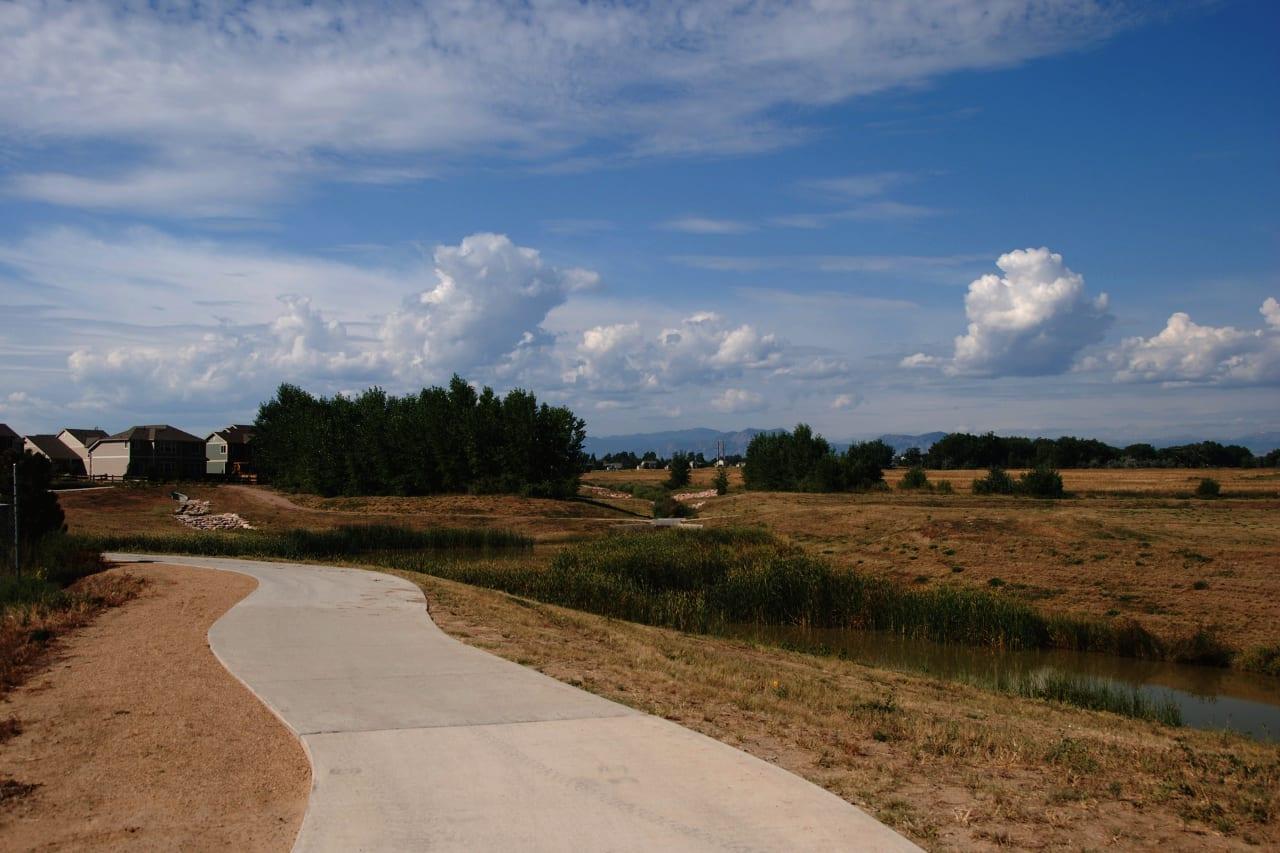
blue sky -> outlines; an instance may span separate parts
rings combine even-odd
[[[331,394],[376,385],[403,392],[459,374],[504,389],[520,385],[576,408],[595,435],[697,426],[779,426],[807,420],[832,438],[939,429],[1082,433],[1111,438],[1246,434],[1280,429],[1280,63],[1274,51],[1280,8],[1267,3],[954,2],[795,4],[396,4],[378,16],[322,3],[207,4],[154,11],[144,4],[8,3],[0,13],[0,360],[0,419],[24,431],[166,420],[196,431],[247,418],[281,380]]]

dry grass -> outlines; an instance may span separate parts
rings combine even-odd
[[[707,500],[697,520],[708,525],[760,524],[837,563],[890,576],[906,583],[960,583],[986,587],[995,579],[1003,591],[1049,611],[1099,617],[1132,617],[1164,637],[1180,636],[1215,625],[1226,642],[1244,651],[1280,641],[1280,526],[1275,523],[1280,498],[1232,499],[1232,490],[1280,487],[1280,475],[1268,470],[1088,470],[1063,472],[1069,490],[1090,495],[1061,501],[971,496],[966,489],[976,472],[929,472],[930,479],[953,478],[960,493],[945,495],[890,492],[859,495],[744,493],[739,469],[730,469],[731,494]],[[594,536],[648,511],[648,502],[633,499],[569,502],[502,496],[452,496],[333,499],[285,495],[259,487],[192,486],[187,494],[212,501],[216,512],[237,512],[265,531],[359,523],[489,526],[524,532],[544,546]],[[171,517],[174,504],[165,485],[60,495],[71,532],[182,532]],[[658,484],[668,472],[631,470],[588,474],[584,483],[614,489],[626,483]],[[1206,473],[1219,479],[1228,498],[1213,501],[1172,499],[1160,495],[1189,490]],[[690,491],[707,487],[716,472],[706,467],[693,470]]]
[[[352,524],[389,524],[421,529],[441,526],[490,527],[519,532],[545,542],[575,538],[629,519],[631,515],[593,501],[562,501],[506,495],[455,495],[416,497],[381,497],[329,498],[281,493],[267,487],[185,484],[177,488],[191,498],[210,501],[213,512],[236,512],[262,531],[279,531],[302,527],[320,529]],[[184,529],[172,519],[176,504],[170,496],[173,486],[131,485],[113,489],[59,494],[70,533],[112,534],[124,529],[131,533],[176,533]]]
[[[60,605],[38,604],[13,605],[0,610],[0,698],[27,678],[45,659],[57,637],[86,624],[103,609],[118,606],[136,597],[143,584],[141,579],[128,573],[111,573],[88,576],[67,588],[65,600]]]
[[[924,845],[936,849],[980,849],[1011,845],[1022,848],[1233,849],[1251,844],[1280,845],[1280,750],[1238,736],[1176,729],[1041,702],[1011,698],[921,676],[872,669],[849,662],[620,622],[406,572],[426,590],[435,622],[460,639],[609,698],[670,719],[780,765],[861,806]]]
[[[1132,617],[1160,635],[1174,638],[1214,625],[1229,644],[1244,649],[1276,642],[1280,613],[1280,527],[1275,523],[1280,502],[1264,500],[1183,501],[1127,498],[1092,498],[1051,501],[1015,498],[901,494],[896,492],[861,495],[793,495],[738,493],[711,501],[699,518],[707,524],[760,524],[836,562],[915,584],[957,583],[987,587],[997,578],[1004,594],[1017,596],[1045,610],[1100,617]]]

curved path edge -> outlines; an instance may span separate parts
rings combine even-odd
[[[266,704],[301,740],[313,769],[313,789],[294,850],[697,850],[776,851],[804,849],[885,851],[916,850],[915,845],[844,800],[780,768],[668,721],[637,712],[450,638],[429,619],[422,590],[407,580],[378,572],[329,566],[167,555],[108,554],[115,562],[152,561],[237,572],[256,578],[259,586],[218,620],[209,631],[210,647],[226,668]]]

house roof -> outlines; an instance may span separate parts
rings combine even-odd
[[[0,423],[0,438],[19,438],[20,436],[6,424]]]
[[[252,440],[254,433],[254,427],[250,425],[232,425],[223,429],[214,431],[206,438],[206,442],[215,435],[220,437],[229,444],[247,444]]]
[[[86,446],[99,439],[108,437],[109,434],[104,430],[96,428],[91,429],[75,428],[66,428],[62,431],[67,433],[73,437],[82,444]]]
[[[109,436],[108,439],[115,440],[175,441],[203,443],[202,439],[175,427],[165,424],[158,425],[145,425],[135,426],[116,434]]]
[[[53,460],[80,461],[80,456],[60,441],[56,435],[46,435],[42,434],[26,436],[26,441],[31,443],[43,454]]]

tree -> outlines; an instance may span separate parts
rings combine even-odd
[[[870,488],[883,481],[883,469],[888,467],[892,462],[893,454],[892,448],[879,439],[872,441],[852,444],[845,453],[844,460],[847,488],[864,489]]]
[[[52,465],[44,456],[29,452],[10,450],[0,454],[0,502],[12,504],[14,495],[13,472],[16,463],[18,483],[18,535],[21,551],[27,551],[48,534],[63,530],[65,518],[56,496],[49,489],[53,474]],[[13,506],[0,509],[0,551],[5,555],[0,561],[11,565],[13,534]]]
[[[255,453],[261,475],[282,488],[332,495],[516,492],[549,497],[567,497],[577,492],[586,425],[566,408],[539,404],[533,394],[517,389],[500,398],[489,387],[478,391],[456,375],[447,388],[425,388],[415,395],[399,398],[374,387],[352,397],[317,398],[292,385],[281,385],[274,398],[261,405],[256,423]]]
[[[682,453],[675,453],[672,457],[669,470],[669,476],[666,482],[667,488],[672,489],[686,487],[690,481],[690,458]]]
[[[716,491],[717,495],[723,496],[729,491],[729,481],[726,467],[719,466],[713,479],[713,485]]]

